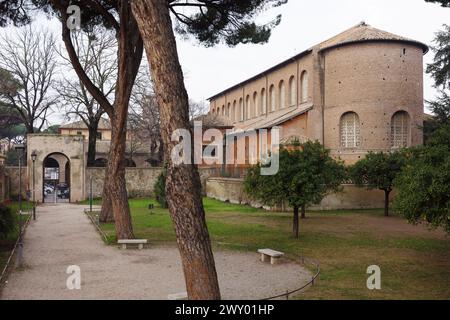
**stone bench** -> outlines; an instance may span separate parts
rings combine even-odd
[[[188,297],[187,292],[179,292],[181,293],[169,294],[168,296],[168,300],[188,300]]]
[[[270,263],[273,265],[277,263],[284,254],[285,253],[277,251],[270,249],[259,249],[258,252],[259,253],[261,254],[261,261],[264,262],[268,262],[270,256]]]
[[[143,249],[144,244],[147,244],[148,240],[146,239],[119,239],[117,243],[121,245],[122,249],[127,249],[127,245],[138,245],[138,249]]]

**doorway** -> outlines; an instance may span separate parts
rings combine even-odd
[[[61,153],[51,153],[43,160],[43,195],[44,203],[69,203],[70,201],[70,161],[67,156]]]

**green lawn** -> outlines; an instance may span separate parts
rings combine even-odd
[[[309,212],[307,219],[300,222],[300,239],[296,240],[291,237],[292,221],[291,214],[268,212],[244,206],[225,203],[209,199],[204,199],[208,227],[215,247],[255,252],[259,248],[267,247],[285,252],[288,258],[295,259],[303,255],[319,261],[321,266],[320,281],[315,286],[298,297],[302,299],[450,299],[450,241],[442,231],[431,231],[422,226],[412,226],[399,217],[384,218],[382,210],[368,210]],[[146,199],[134,200],[130,201],[136,237],[148,239],[152,242],[174,242],[175,238],[168,211],[157,206],[151,215],[147,207],[150,201]],[[380,265],[382,273],[382,291],[369,291],[366,286],[366,268],[371,265]],[[115,241],[113,224],[106,224],[101,227],[108,236],[109,242]]]

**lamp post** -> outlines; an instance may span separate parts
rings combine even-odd
[[[18,244],[17,261],[17,265],[20,266],[22,265],[23,257],[23,249],[22,228],[22,163],[23,151],[25,150],[25,146],[23,145],[16,145],[15,148],[17,150],[19,158],[19,193],[18,197],[19,205],[19,233]]]
[[[35,192],[35,163],[37,156],[36,150],[33,150],[31,157],[33,166],[32,167],[32,175],[33,191],[32,195],[33,207],[33,220],[36,220],[36,211]]]

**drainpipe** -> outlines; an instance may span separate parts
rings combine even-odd
[[[321,73],[320,80],[321,90],[321,94],[322,114],[322,134],[323,146],[325,146],[325,111],[324,113],[325,105],[325,54],[321,52],[319,52],[320,71]]]

